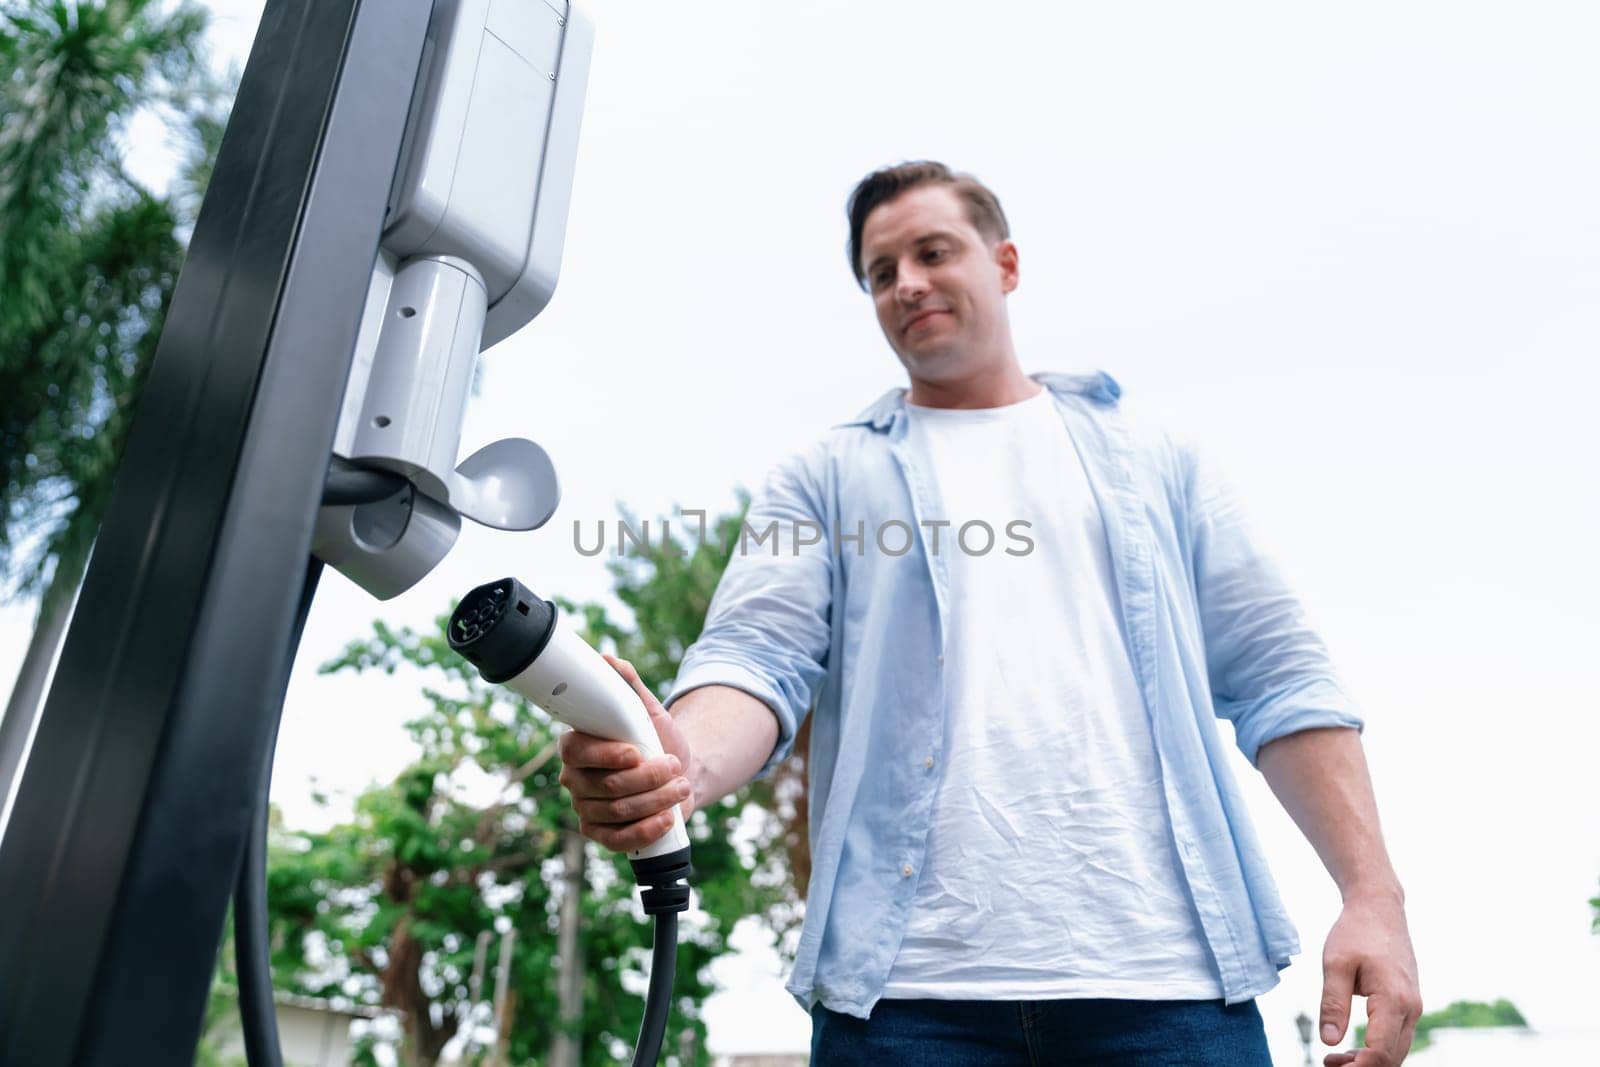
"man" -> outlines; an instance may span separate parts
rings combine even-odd
[[[1254,1002],[1299,949],[1225,760],[1220,716],[1318,852],[1345,900],[1325,947],[1321,1036],[1332,1045],[1346,1032],[1352,994],[1368,998],[1368,1048],[1328,1055],[1325,1064],[1396,1065],[1407,1052],[1421,1004],[1400,887],[1385,850],[1358,733],[1362,724],[1294,597],[1255,546],[1226,487],[1192,449],[1130,423],[1109,376],[1024,375],[1015,352],[1004,300],[1019,282],[1018,254],[996,197],[975,180],[936,163],[911,163],[869,174],[849,198],[851,265],[910,381],[775,470],[751,506],[746,525],[759,535],[776,523],[781,551],[743,541],[722,579],[700,638],[686,655],[667,713],[624,661],[613,661],[650,709],[668,756],[643,763],[633,747],[572,732],[562,739],[563,777],[587,837],[616,850],[636,848],[665,832],[674,802],[689,812],[763,774],[788,755],[798,724],[815,704],[810,754],[812,876],[791,991],[812,1013],[814,1064],[1268,1064],[1264,1032]]]

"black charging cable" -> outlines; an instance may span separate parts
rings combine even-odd
[[[272,987],[266,872],[270,781],[282,705],[291,668],[323,568],[321,560],[310,558],[304,579],[281,679],[278,706],[256,787],[254,811],[235,890],[233,915],[241,1029],[249,1067],[281,1067],[282,1059]]]
[[[653,1067],[658,1062],[670,1011],[678,940],[678,913],[687,909],[691,891],[685,880],[693,875],[688,848],[660,856],[630,861],[637,881],[643,887],[642,900],[644,911],[654,917],[652,960],[645,1009],[631,1067]]]

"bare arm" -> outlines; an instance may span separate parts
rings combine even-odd
[[[640,695],[661,740],[665,755],[647,762],[633,745],[572,730],[560,738],[559,750],[564,766],[559,779],[571,794],[581,833],[607,848],[627,852],[659,839],[671,826],[671,808],[678,805],[686,820],[693,811],[743,786],[760,770],[779,739],[776,717],[765,703],[738,689],[722,685],[700,686],[675,701],[675,712],[668,714],[628,662],[609,656],[605,657]]]
[[[1384,846],[1371,781],[1358,732],[1348,727],[1299,731],[1266,743],[1259,750],[1256,763],[1277,797],[1313,846],[1341,892],[1344,907],[1328,937],[1323,955],[1324,987],[1320,1011],[1324,1044],[1337,1044],[1347,1028],[1352,994],[1367,997],[1369,1027],[1366,1047],[1355,1054],[1335,1053],[1324,1060],[1331,1067],[1354,1063],[1359,1067],[1387,1067],[1401,1063],[1409,1049],[1421,1005],[1416,963],[1404,914],[1404,894]]]
[[[1257,766],[1282,804],[1315,849],[1343,895],[1385,893],[1403,902],[1403,894],[1381,836],[1377,807],[1358,732],[1351,728],[1305,730],[1282,737],[1263,745],[1257,755]]]
[[[728,686],[712,684],[697,688],[676,699],[671,719],[690,750],[690,778],[694,791],[694,807],[698,808],[715,801],[747,784],[761,769],[777,744],[779,733],[777,719],[766,704],[742,690]]]

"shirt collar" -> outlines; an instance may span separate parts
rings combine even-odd
[[[1029,376],[1058,396],[1065,394],[1084,396],[1102,406],[1115,405],[1123,390],[1113,377],[1102,370],[1086,374],[1037,373]],[[877,432],[886,432],[905,408],[906,388],[898,387],[888,391],[850,420],[837,424],[839,427],[865,425]]]

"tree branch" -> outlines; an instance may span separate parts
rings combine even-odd
[[[502,789],[502,793],[510,790],[524,781],[555,756],[558,750],[558,741],[553,740],[530,759],[516,769],[509,777]],[[486,807],[473,834],[474,840],[480,844],[486,844],[495,819],[515,800],[507,799]]]

